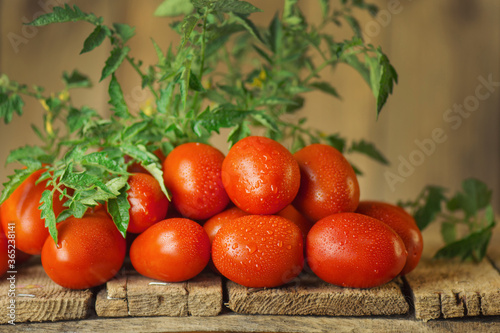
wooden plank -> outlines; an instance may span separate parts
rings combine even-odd
[[[288,316],[266,316],[244,315],[231,313],[212,317],[151,317],[146,319],[134,317],[122,318],[95,318],[78,321],[51,323],[25,323],[17,325],[16,329],[20,331],[67,332],[185,332],[295,332],[311,333],[336,331],[336,333],[351,332],[403,332],[496,332],[500,331],[500,319],[495,317],[486,319],[472,318],[466,321],[442,320],[426,322],[419,321],[404,317],[398,317],[389,319],[377,317],[371,318],[362,317],[348,318],[344,317]]]
[[[127,273],[108,282],[105,289],[99,291],[96,300],[96,312],[98,316],[107,317],[140,316],[215,316],[221,313],[223,294],[221,277],[208,273],[203,273],[186,282],[174,283],[167,283],[144,277],[133,271],[127,271]]]
[[[15,317],[15,322],[38,321],[50,321],[82,319],[88,317],[91,313],[91,306],[93,302],[93,293],[89,290],[72,290],[64,288],[54,283],[45,273],[42,266],[38,264],[22,268],[15,274],[7,274],[0,282],[0,323],[6,323],[12,319],[11,314]],[[13,289],[17,297],[9,297],[9,290]],[[16,306],[12,310],[8,308],[12,304]],[[12,280],[7,280],[12,276],[15,278]]]
[[[406,277],[413,294],[415,309],[415,318],[426,321],[438,318],[451,318],[477,316],[482,315],[487,316],[500,315],[500,276],[487,259],[478,264],[470,262],[462,263],[450,260],[442,261],[437,260],[433,261],[426,258],[420,262],[418,267]]]
[[[376,288],[366,289],[343,288],[329,284],[312,275],[302,274],[295,283],[276,288],[263,289],[247,288],[230,281],[226,282],[229,297],[228,308],[235,312],[245,314],[298,315],[354,316],[383,315],[399,315],[408,313],[409,307],[400,288],[401,280],[397,280]]]

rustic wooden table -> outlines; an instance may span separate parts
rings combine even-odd
[[[91,332],[101,331],[179,332],[327,332],[331,331],[344,332],[500,332],[500,231],[497,227],[486,259],[478,264],[453,261],[431,261],[431,256],[440,245],[437,226],[424,231],[425,248],[423,258],[418,267],[404,278],[399,278],[381,287],[366,290],[335,287],[322,282],[310,274],[302,274],[299,279],[283,287],[266,289],[248,289],[207,273],[188,282],[167,284],[145,278],[125,269],[105,286],[94,290],[72,291],[60,287],[51,282],[37,263],[19,270],[16,276],[16,326],[9,325],[9,280],[0,281],[0,319],[4,324],[0,326],[0,331]]]

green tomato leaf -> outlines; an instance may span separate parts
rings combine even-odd
[[[76,70],[72,70],[74,71],[70,74],[67,73],[69,72],[64,71],[63,76],[63,81],[67,89],[78,88],[88,88],[92,86],[89,77],[81,73]]]
[[[441,212],[442,208],[442,203],[447,200],[444,195],[445,189],[441,187],[435,186],[427,186],[424,191],[424,205],[418,208],[416,212],[414,213],[414,217],[420,230],[424,230],[435,218],[437,214]]]
[[[214,131],[218,133],[220,128],[227,128],[232,127],[238,124],[250,114],[253,112],[246,110],[241,110],[237,108],[232,105],[222,105],[214,109],[207,108],[197,116],[195,124],[198,124],[198,126],[202,126],[210,132]]]
[[[314,82],[310,84],[310,86],[316,89],[328,94],[337,98],[340,98],[339,94],[338,94],[336,89],[327,82],[321,81],[317,82]]]
[[[132,27],[127,24],[119,23],[113,23],[113,27],[116,32],[120,37],[123,43],[125,43],[131,38],[135,35],[135,27]]]
[[[74,108],[70,108],[67,120],[67,124],[70,131],[72,133],[83,128],[83,126],[89,123],[91,119],[98,116],[97,112],[89,107],[84,106],[80,109]]]
[[[445,244],[449,244],[455,242],[457,238],[457,235],[456,224],[451,222],[446,222],[446,221],[441,223],[441,234]]]
[[[108,201],[107,208],[108,213],[110,214],[117,228],[125,239],[126,233],[129,223],[130,219],[129,210],[131,206],[128,200],[128,195],[127,191],[130,187],[128,184],[124,187],[123,187],[119,195],[115,198]]]
[[[258,112],[260,113],[256,113],[252,114],[252,118],[255,120],[267,129],[275,132],[279,132],[279,129],[277,125],[276,120],[271,117],[271,116],[264,112]]]
[[[494,222],[485,228],[472,233],[461,239],[451,243],[442,248],[435,254],[434,258],[438,259],[443,258],[453,258],[457,257],[463,260],[467,260],[471,259],[479,263],[484,257],[486,255],[487,247],[491,238]]]
[[[200,81],[198,77],[191,71],[190,70],[189,81],[189,88],[195,91],[199,91],[200,92],[205,91],[205,90]]]
[[[18,115],[22,115],[24,103],[23,99],[19,95],[15,94],[2,93],[0,89],[0,118],[3,118],[5,124],[9,124],[12,120],[14,112],[18,114]]]
[[[353,142],[350,148],[350,151],[356,152],[364,154],[373,159],[385,165],[389,164],[388,160],[384,157],[382,153],[377,149],[373,143],[370,143],[363,140],[361,140],[357,142]]]
[[[228,136],[228,140],[227,140],[230,144],[230,146],[234,145],[235,143],[244,138],[250,135],[251,135],[251,131],[247,122],[243,121],[235,126],[233,128],[229,134]]]
[[[154,13],[155,16],[162,16],[173,17],[183,15],[187,15],[193,12],[194,8],[191,1],[183,0],[165,0],[157,7]]]
[[[231,12],[246,15],[257,12],[263,11],[249,3],[245,1],[233,0],[219,0],[215,2],[214,11]]]
[[[26,25],[38,26],[42,26],[54,23],[59,23],[81,21],[86,21],[97,25],[102,23],[102,18],[98,18],[92,13],[89,14],[82,12],[75,4],[72,9],[67,3],[64,7],[54,7],[53,12],[41,15],[36,18],[31,22]]]
[[[363,38],[361,28],[358,20],[352,16],[350,15],[344,15],[344,18],[347,22],[353,31],[356,37]]]
[[[45,227],[48,228],[49,233],[56,244],[58,243],[58,234],[56,226],[56,218],[55,214],[53,210],[53,200],[54,190],[44,190],[42,193],[40,202],[41,204],[39,208],[41,212],[41,219],[45,220]]]
[[[451,211],[463,210],[467,219],[477,214],[477,212],[487,207],[491,201],[492,195],[492,191],[488,188],[486,184],[475,178],[468,178],[462,182],[463,192],[456,193],[447,204],[447,208]]]
[[[171,195],[167,188],[166,188],[164,183],[163,172],[161,168],[159,168],[157,163],[151,163],[149,164],[141,164],[157,181],[161,188],[163,192],[169,201],[171,200]]]
[[[110,56],[106,61],[105,63],[105,67],[103,68],[101,76],[100,81],[104,80],[107,77],[115,72],[127,56],[130,50],[130,48],[129,47],[125,47],[121,48],[116,46],[111,52]]]
[[[4,202],[21,183],[25,180],[35,171],[41,168],[42,164],[38,161],[38,165],[33,164],[28,166],[27,168],[18,170],[18,169],[14,170],[15,173],[12,175],[8,175],[8,181],[3,184],[3,189],[0,198],[0,204]]]
[[[88,52],[92,50],[102,44],[102,43],[106,37],[107,34],[109,34],[109,29],[108,31],[107,27],[101,25],[97,25],[93,32],[90,34],[84,42],[84,44],[83,48],[80,53],[81,54]]]
[[[339,134],[334,134],[326,137],[325,140],[329,145],[337,149],[339,152],[344,153],[346,145],[346,141],[343,137],[342,139]]]
[[[243,15],[238,14],[234,14],[237,21],[254,37],[264,44],[266,44],[265,41],[259,31],[259,30],[252,21],[247,18]]]
[[[52,163],[52,156],[48,155],[45,150],[38,146],[31,146],[28,145],[21,147],[11,151],[6,160],[6,165],[15,162],[21,162],[24,160],[37,160],[43,163]]]
[[[112,106],[111,110],[115,113],[113,114],[118,118],[127,119],[131,117],[131,115],[126,104],[123,93],[121,87],[116,78],[113,73],[111,78],[109,86],[108,91],[110,98],[111,99],[107,102]]]
[[[123,166],[114,159],[110,158],[107,151],[97,151],[99,152],[94,152],[83,156],[81,160],[81,164],[85,166],[91,166],[99,168],[105,170],[106,172],[118,174],[122,174],[127,170],[124,170]],[[107,186],[111,193],[116,193],[116,190],[115,190],[107,184]]]

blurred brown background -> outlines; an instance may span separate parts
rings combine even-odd
[[[359,18],[366,38],[372,43],[382,47],[399,74],[399,83],[377,121],[375,115],[375,101],[368,87],[354,70],[341,66],[327,78],[343,97],[341,101],[315,93],[308,95],[303,113],[308,116],[312,125],[331,133],[339,132],[348,138],[372,140],[391,162],[391,166],[382,166],[363,157],[353,160],[366,174],[360,178],[362,199],[380,199],[392,201],[414,198],[425,185],[432,184],[458,189],[463,178],[473,176],[487,182],[494,191],[496,212],[500,211],[500,0],[399,0],[372,0],[382,10],[375,19],[363,13]],[[36,28],[21,25],[54,5],[71,4],[104,17],[106,23],[121,22],[137,27],[136,36],[130,41],[132,56],[143,59],[146,64],[154,62],[156,57],[149,37],[153,37],[163,49],[177,39],[168,26],[169,19],[153,17],[153,12],[162,0],[139,1],[55,0],[0,0],[0,72],[20,82],[45,86],[48,92],[62,89],[61,72],[76,69],[89,75],[95,85],[91,90],[77,90],[73,96],[76,104],[86,104],[107,113],[107,88],[109,79],[97,85],[103,65],[109,53],[107,42],[91,53],[78,55],[86,37],[92,30],[92,26],[84,23],[69,23]],[[6,181],[14,166],[2,166],[9,151],[22,145],[38,143],[30,128],[30,123],[41,124],[41,105],[29,99],[22,117],[15,116],[10,126],[0,122],[0,183]],[[149,98],[139,87],[137,77],[129,66],[125,66],[117,75],[129,104],[138,107]],[[258,21],[267,24],[283,1],[249,0],[265,12],[253,15]],[[317,0],[302,0],[302,6],[311,22],[320,14]],[[213,143],[224,151],[227,146],[222,138],[216,138]],[[348,29],[338,31],[338,39],[348,35]]]

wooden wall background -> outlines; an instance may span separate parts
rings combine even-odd
[[[500,206],[500,1],[494,0],[399,0],[372,0],[383,10],[376,19],[361,15],[362,29],[374,45],[381,45],[398,72],[400,80],[381,115],[376,122],[373,96],[359,75],[347,67],[340,67],[326,79],[336,86],[343,97],[342,101],[320,95],[310,94],[303,111],[311,120],[311,124],[328,132],[340,132],[352,139],[364,138],[374,142],[391,162],[390,166],[381,166],[362,157],[353,161],[366,173],[360,180],[362,199],[396,200],[414,198],[424,185],[433,184],[458,189],[462,179],[473,176],[487,182],[494,191],[496,212]],[[161,0],[138,1],[56,0],[0,0],[0,71],[21,82],[45,86],[48,91],[61,89],[60,72],[76,68],[89,75],[96,84],[110,48],[102,47],[89,54],[78,56],[85,38],[93,28],[85,23],[57,25],[40,28],[21,26],[48,5],[68,3],[104,17],[106,22],[123,22],[137,27],[137,34],[131,41],[133,56],[143,59],[146,64],[156,59],[149,37],[153,37],[163,48],[176,39],[167,26],[168,19],[153,17],[153,12]],[[9,151],[24,144],[34,144],[38,141],[29,128],[31,123],[40,124],[41,107],[36,101],[28,101],[23,118],[15,117],[10,125],[0,124],[0,181],[4,183],[14,166],[2,166]],[[107,113],[107,81],[95,85],[91,91],[81,90],[73,97],[77,103],[84,103]],[[137,106],[147,101],[147,96],[138,88],[139,82],[130,68],[124,68],[118,75],[129,103]],[[265,12],[254,16],[267,23],[283,1],[249,0]],[[463,117],[456,114],[453,121],[444,118],[453,106],[471,102],[469,108],[477,109]],[[439,129],[441,141],[427,154],[419,153],[417,142],[428,142]],[[319,14],[317,1],[303,0],[303,8],[311,18]],[[481,87],[480,77],[497,82],[489,91]],[[8,34],[26,38],[21,44],[13,47]],[[389,173],[403,177],[391,186],[385,177]],[[417,165],[412,170],[404,169],[401,160],[411,160]],[[223,150],[227,147],[220,137],[213,142]],[[339,38],[347,32],[339,31]],[[475,99],[476,92],[482,99]]]

